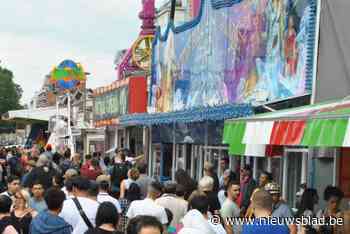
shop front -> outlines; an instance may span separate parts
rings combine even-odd
[[[221,143],[224,119],[235,117],[241,117],[253,114],[252,110],[250,105],[242,104],[236,105],[228,105],[212,108],[198,108],[190,110],[167,113],[143,114],[137,114],[124,116],[120,117],[120,124],[126,126],[145,126],[148,130],[147,140],[149,152],[147,160],[149,167],[149,174],[157,177],[162,181],[174,179],[175,173],[178,169],[183,169],[194,178],[198,179],[202,177],[203,167],[205,161],[211,161],[216,167],[221,174],[225,169],[229,167],[229,163],[233,163],[228,156],[228,148]]]
[[[112,153],[117,148],[130,148],[133,154],[137,154],[142,153],[142,139],[143,133],[142,129],[130,126],[129,127],[121,126],[119,122],[120,115],[121,116],[134,113],[141,113],[146,112],[147,93],[146,90],[146,78],[141,76],[137,77],[129,77],[123,80],[119,80],[114,82],[108,86],[99,88],[94,91],[95,96],[94,101],[94,122],[96,128],[105,128],[105,151],[107,154]]]
[[[283,197],[292,207],[296,207],[296,195],[300,188],[300,184],[307,184],[308,187],[317,188],[320,195],[323,194],[324,188],[328,185],[339,185],[345,188],[349,180],[348,172],[344,168],[348,166],[346,156],[348,152],[350,134],[348,122],[350,111],[350,101],[338,101],[286,110],[273,112],[243,119],[228,120],[225,123],[223,140],[229,145],[229,153],[233,155],[254,156],[248,158],[253,158],[254,171],[257,171],[258,161],[262,160],[266,161],[264,169],[272,172],[275,180],[281,184]],[[324,202],[320,200],[322,206]]]

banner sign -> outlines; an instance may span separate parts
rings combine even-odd
[[[153,50],[152,75],[149,105],[154,112],[168,112],[192,109],[198,107],[211,107],[229,104],[246,103],[261,104],[311,94],[313,75],[313,64],[315,41],[317,0],[202,0],[198,16],[192,21],[176,28],[171,21],[166,30],[158,30],[155,38]]]
[[[95,97],[94,112],[95,116],[95,120],[99,120],[116,118],[122,115],[124,115],[128,113],[128,86],[124,86],[119,88]]]

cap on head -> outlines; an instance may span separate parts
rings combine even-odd
[[[78,175],[78,172],[74,169],[68,169],[65,173],[63,177],[66,179],[71,178]]]
[[[99,185],[101,182],[106,182],[110,183],[111,181],[111,179],[109,175],[101,175],[96,178],[96,181]]]
[[[276,182],[272,182],[267,184],[266,184],[264,188],[264,189],[272,195],[273,194],[280,194],[280,188],[279,184],[275,183]]]
[[[37,160],[37,165],[38,167],[42,166],[46,166],[49,165],[50,162],[46,155],[42,154],[39,156],[38,162]]]

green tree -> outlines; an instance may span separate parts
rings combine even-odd
[[[22,107],[20,104],[20,100],[22,96],[23,91],[21,87],[13,81],[13,73],[9,70],[0,66],[0,115],[2,115],[8,111],[11,110],[22,109]]]

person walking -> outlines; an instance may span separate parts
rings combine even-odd
[[[334,218],[338,216],[341,211],[340,208],[340,203],[344,196],[344,194],[338,187],[332,186],[327,186],[324,192],[324,199],[327,203],[326,207],[325,208],[318,211],[316,215],[317,218],[324,218],[328,224],[330,218]],[[316,229],[323,234],[333,233],[333,227],[330,225],[324,225],[316,227],[318,228]]]
[[[24,184],[23,186],[27,188],[32,188],[33,186],[34,181],[35,181],[39,180],[43,186],[45,190],[51,187],[52,185],[52,179],[57,172],[52,166],[52,164],[48,158],[45,155],[41,154],[37,162],[37,167],[32,170],[28,175],[27,179]]]
[[[147,175],[147,164],[143,163],[137,166],[140,174],[139,177],[136,182],[139,186],[141,190],[141,193],[142,199],[146,198],[147,194],[147,189],[150,183],[153,181],[152,178]]]
[[[119,199],[120,204],[121,206],[122,212],[120,217],[120,221],[118,226],[118,230],[124,233],[126,229],[128,221],[128,219],[126,215],[128,211],[130,204],[134,201],[140,200],[142,199],[141,190],[138,184],[134,183],[132,183],[129,188],[126,194],[126,197],[124,198]]]
[[[114,204],[110,202],[105,202],[101,203],[98,209],[96,216],[96,227],[92,228],[85,232],[85,234],[124,234],[121,232],[117,231],[117,227],[119,219],[119,214]]]
[[[203,175],[206,176],[212,177],[214,181],[213,188],[213,192],[218,193],[219,191],[220,185],[217,173],[215,171],[214,166],[213,164],[209,162],[205,162],[204,164],[204,168]]]
[[[0,233],[5,234],[18,234],[17,230],[15,229],[14,224],[12,220],[10,215],[10,211],[12,204],[12,200],[9,196],[5,195],[0,195]]]
[[[90,181],[86,178],[79,176],[77,176],[72,179],[73,181],[73,190],[74,198],[70,199],[64,201],[62,210],[59,215],[68,223],[73,227],[73,234],[79,234],[83,233],[89,229],[87,228],[93,228],[99,203],[89,198],[89,194],[88,191],[90,187]]]
[[[44,198],[44,194],[45,192],[43,184],[42,184],[39,180],[34,182],[32,187],[31,190],[33,195],[29,200],[29,207],[33,209],[39,213],[47,209],[47,205]]]
[[[208,220],[209,202],[208,197],[203,193],[199,191],[194,191],[189,198],[189,210],[184,217],[182,221],[184,227],[180,230],[179,234],[189,233],[193,233],[198,234],[196,233],[209,234],[214,234],[216,233]]]
[[[4,192],[0,194],[0,195],[4,195],[7,196],[12,199],[13,203],[15,200],[15,194],[21,189],[20,182],[20,178],[18,176],[10,175],[7,180],[7,190]]]
[[[163,230],[164,230],[162,225],[157,218],[156,218],[152,216],[142,215],[134,218],[130,220],[130,221],[127,228],[126,234],[163,234]]]
[[[128,172],[128,178],[124,179],[121,183],[120,186],[120,198],[124,198],[127,190],[128,190],[131,183],[136,183],[136,182],[139,177],[139,172],[137,168],[131,168]]]
[[[220,212],[220,214],[223,220],[233,217],[240,217],[240,209],[236,201],[239,195],[240,191],[240,182],[238,181],[231,181],[226,187],[226,189],[227,197],[222,206]],[[239,225],[235,225],[231,226],[224,223],[226,231],[228,234],[232,234],[232,230],[233,228],[233,233],[235,234],[240,232],[240,227]]]
[[[29,232],[29,227],[32,220],[38,213],[33,209],[29,207],[29,201],[30,197],[29,193],[25,190],[19,190],[15,195],[15,201],[12,212],[11,213],[11,219],[16,230],[21,234],[28,234]]]
[[[173,216],[172,223],[171,221],[170,226],[175,226],[180,223],[181,219],[184,217],[187,212],[188,204],[188,202],[176,196],[176,188],[177,184],[173,182],[167,182],[164,187],[164,193],[160,198],[156,199],[155,203],[165,208],[170,210]]]
[[[287,226],[278,224],[274,225],[266,221],[267,218],[271,218],[272,209],[273,205],[273,199],[269,192],[262,190],[258,190],[255,194],[252,199],[252,205],[254,212],[255,218],[252,223],[244,224],[242,228],[242,234],[290,234],[289,230]]]
[[[214,190],[213,192],[214,184],[214,180],[212,177],[208,176],[204,176],[199,182],[198,187],[199,190],[207,195],[209,202],[209,211],[210,211],[212,215],[221,213],[220,212],[220,207],[221,209],[220,203],[218,199],[217,193]]]
[[[185,170],[183,169],[178,169],[175,174],[175,179],[176,183],[183,186],[185,190],[184,198],[187,200],[194,190],[195,191],[197,188],[197,182],[189,176]]]
[[[308,218],[308,217],[312,218],[316,217],[316,214],[314,209],[316,204],[318,203],[318,199],[319,199],[316,189],[307,188],[303,193],[302,197],[301,198],[296,216],[297,217],[301,218],[303,217]],[[298,228],[298,232],[299,234],[306,233],[310,234],[312,233],[316,233],[316,229],[311,225],[304,225],[306,226],[299,225]]]
[[[161,196],[162,190],[162,185],[158,182],[154,181],[149,185],[147,198],[143,200],[138,200],[131,203],[126,215],[128,219],[131,219],[139,215],[148,215],[156,217],[163,225],[166,225],[168,222],[167,216],[164,208],[160,206],[155,203],[155,200]]]
[[[243,214],[245,214],[249,206],[252,193],[256,189],[257,185],[256,181],[252,178],[252,171],[250,166],[248,165],[246,165],[241,171],[241,180],[240,184],[241,192],[240,196],[241,206],[241,210]]]
[[[119,197],[120,193],[120,187],[121,183],[125,178],[126,180],[128,175],[128,171],[130,168],[130,164],[126,162],[126,157],[122,150],[116,150],[117,153],[113,164],[109,169],[109,174],[111,177],[112,189],[112,193]]]
[[[271,195],[273,203],[272,210],[272,217],[279,218],[292,218],[293,216],[292,211],[288,204],[282,199],[281,198],[281,194],[280,187],[277,183],[273,182],[266,184],[264,188]],[[292,234],[296,234],[297,232],[297,228],[295,224],[291,224],[289,225],[290,233]],[[255,196],[254,194],[253,199]]]
[[[230,182],[238,180],[236,174],[230,169],[226,169],[228,170],[225,170],[222,176],[222,180],[223,186],[221,190],[220,190],[218,194],[218,198],[220,203],[220,205],[222,205],[226,199],[226,195],[227,186]]]
[[[63,203],[65,199],[65,195],[64,192],[56,188],[50,188],[45,195],[45,200],[47,204],[48,209],[40,213],[35,217],[31,223],[30,228],[30,234],[71,234],[73,230],[72,226],[62,218],[59,215],[63,207]]]
[[[99,192],[97,196],[97,200],[100,204],[104,202],[110,202],[114,205],[117,210],[119,214],[122,213],[121,207],[119,201],[113,197],[109,195],[110,187],[110,176],[105,175],[101,175],[97,177],[96,181],[98,184],[99,188]]]

